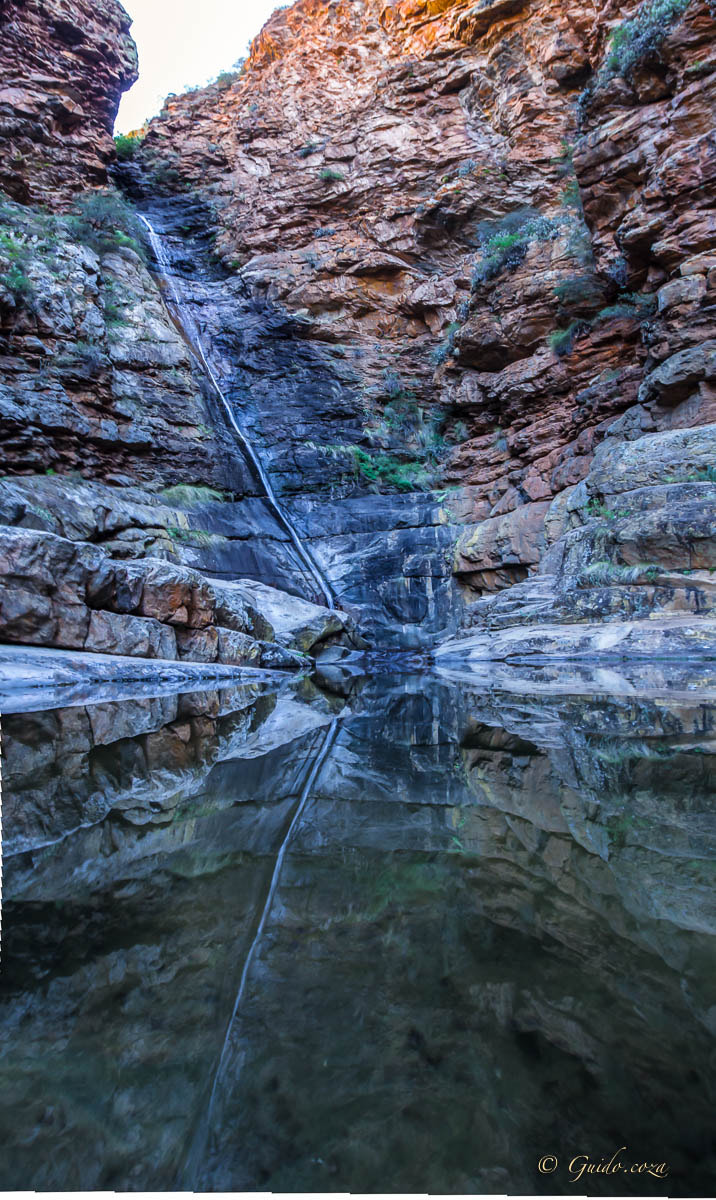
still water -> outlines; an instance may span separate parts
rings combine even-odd
[[[406,674],[361,678],[321,694],[311,683],[247,684],[231,691],[137,698],[3,716],[3,914],[0,989],[0,1186],[4,1189],[154,1189],[678,1195],[712,1196],[716,1174],[713,1078],[716,1024],[715,856],[716,678],[660,669],[639,678],[589,671],[503,670],[484,679]],[[609,1174],[586,1169],[612,1161],[621,1165]]]

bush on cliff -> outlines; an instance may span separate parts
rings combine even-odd
[[[559,231],[559,224],[556,220],[523,212],[510,213],[484,236],[480,245],[480,257],[475,266],[472,278],[472,289],[476,290],[480,285],[495,278],[504,271],[514,271],[523,261],[532,242],[555,240]]]
[[[128,161],[134,158],[142,143],[143,139],[143,134],[140,130],[126,135],[121,134],[114,137],[114,141],[117,157],[121,161]]]
[[[610,50],[605,66],[610,75],[619,74],[627,79],[637,64],[648,56],[657,53],[671,27],[684,13],[689,6],[690,0],[655,0],[644,6],[633,18],[616,27],[609,36]]]
[[[144,258],[145,254],[142,238],[142,228],[134,211],[118,193],[109,189],[86,193],[75,201],[75,212],[69,219],[70,229],[79,240],[90,246],[98,253],[107,253],[122,247],[129,247]]]
[[[630,82],[636,68],[647,59],[658,57],[662,44],[673,26],[684,15],[692,0],[652,0],[642,6],[635,15],[612,30],[608,39],[608,53],[605,63],[581,94],[578,104],[578,115],[581,123],[597,90],[605,86],[614,76],[620,76]]]
[[[379,491],[382,485],[401,491],[420,491],[429,486],[429,480],[425,465],[418,461],[405,461],[386,453],[369,453],[356,446],[352,448],[355,473],[370,483],[375,484]]]
[[[34,292],[33,285],[27,273],[27,269],[31,260],[31,253],[29,249],[24,243],[11,233],[3,231],[0,235],[0,285],[11,294],[15,301],[27,300],[31,298]]]

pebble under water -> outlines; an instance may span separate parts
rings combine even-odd
[[[3,715],[3,911],[0,983],[0,1186],[4,1189],[235,1190],[711,1196],[716,1165],[713,1114],[716,953],[714,781],[716,777],[716,675],[657,665],[636,673],[565,668],[492,668],[486,677],[420,672],[358,677],[320,693],[310,681],[247,682],[226,691],[138,698]]]

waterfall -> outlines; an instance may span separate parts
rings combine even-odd
[[[299,536],[277,497],[266,472],[255,450],[237,423],[232,406],[221,387],[204,351],[199,330],[182,298],[177,279],[171,272],[169,259],[161,238],[147,217],[138,212],[139,218],[145,227],[157,264],[159,275],[171,298],[174,319],[185,339],[194,359],[210,384],[213,391],[221,403],[245,457],[260,482],[269,505],[281,526],[285,529],[302,563],[319,588],[325,603],[330,608],[336,607],[336,598],[331,586],[312,555]]]

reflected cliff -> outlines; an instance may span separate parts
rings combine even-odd
[[[0,1128],[5,1149],[0,1175],[3,1188],[569,1193],[568,1159],[583,1154],[668,1164],[669,1177],[591,1175],[578,1190],[607,1195],[710,1195],[716,1159],[712,1128],[716,942],[714,780],[716,681],[663,668],[643,680],[592,672],[501,669],[486,680],[405,674],[348,679],[344,696],[320,694],[309,682],[127,701],[4,718],[4,893]],[[547,1153],[560,1157],[556,1173],[541,1176],[536,1162]]]

